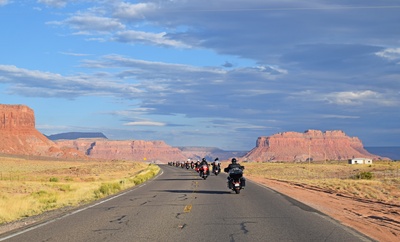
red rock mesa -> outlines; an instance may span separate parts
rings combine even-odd
[[[371,154],[363,148],[362,142],[356,137],[348,137],[343,131],[337,130],[324,132],[317,130],[308,130],[303,133],[293,132],[286,132],[280,133],[267,137],[259,137],[255,147],[243,157],[244,160],[253,161],[308,161],[343,160],[360,157],[367,158],[378,159],[381,157]]]

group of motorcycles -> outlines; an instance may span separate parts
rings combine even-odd
[[[199,160],[196,162],[190,161],[182,162],[179,161],[175,162],[169,162],[168,165],[182,168],[183,169],[194,169],[199,175],[202,179],[206,180],[210,173],[210,166],[212,166],[212,173],[216,175],[216,176],[221,173],[221,163],[217,162],[208,163],[204,162],[200,162]],[[228,188],[232,190],[237,194],[239,194],[240,190],[244,189],[245,184],[245,180],[243,176],[243,171],[244,167],[238,168],[240,169],[235,168],[228,170],[228,167],[223,170],[229,174],[228,179]]]

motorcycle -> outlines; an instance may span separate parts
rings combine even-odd
[[[232,190],[237,194],[239,194],[242,188],[243,189],[245,186],[245,180],[243,176],[243,170],[239,168],[235,168],[229,171],[228,184],[228,188]]]
[[[202,165],[199,170],[199,174],[201,178],[202,177],[205,181],[206,179],[207,178],[209,174],[209,170],[207,165]]]
[[[186,163],[186,169],[189,169],[190,168],[190,164],[188,163]]]
[[[213,165],[213,173],[217,176],[221,171],[220,164],[216,165]]]

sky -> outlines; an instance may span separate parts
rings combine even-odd
[[[358,137],[365,146],[400,146],[400,2],[396,0],[213,0],[151,0],[145,1],[95,0],[0,0],[0,104],[22,104],[34,109],[37,129],[46,135],[68,132],[101,132],[113,140],[163,140],[171,146],[195,146],[218,147],[225,150],[249,150],[255,147],[257,138],[288,131],[301,132],[311,129],[324,131],[341,130],[351,137]]]

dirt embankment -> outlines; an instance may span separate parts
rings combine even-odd
[[[376,240],[380,241],[395,242],[400,241],[400,202],[397,204],[382,203],[364,199],[357,199],[337,193],[333,193],[329,191],[325,191],[311,186],[262,178],[258,178],[247,176],[250,180],[264,185],[272,189],[302,202],[324,213],[346,225]]]

